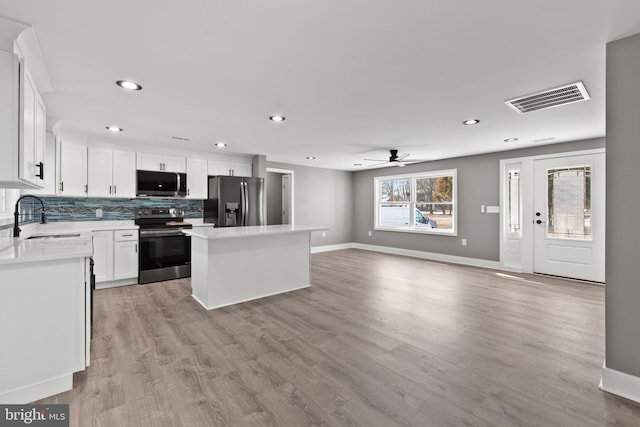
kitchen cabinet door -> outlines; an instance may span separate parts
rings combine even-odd
[[[182,157],[167,156],[163,156],[163,171],[171,172],[184,173],[186,172],[186,158]]]
[[[113,231],[93,231],[94,261],[94,272],[96,280],[96,283],[105,282],[114,280],[114,246]]]
[[[23,63],[15,54],[0,50],[0,112],[0,141],[2,141],[2,156],[0,156],[0,188],[42,188],[44,182],[36,175],[40,175],[40,162],[44,154],[44,133],[46,112],[43,103],[36,86]],[[42,144],[38,148],[35,144]]]
[[[113,169],[112,150],[108,149],[90,147],[88,150],[88,197],[111,197],[113,193]]]
[[[229,163],[226,159],[222,160],[208,160],[208,176],[227,176],[231,175],[231,171]]]
[[[208,195],[208,164],[207,160],[201,159],[187,159],[187,194],[186,198],[191,199],[206,199]]]
[[[136,196],[136,152],[130,152],[114,150],[113,153],[113,192],[112,197],[133,198]]]
[[[137,153],[137,169],[141,170],[158,171],[175,172],[184,173],[186,170],[186,159],[182,157],[162,155],[142,153]]]
[[[233,176],[252,177],[252,162],[250,158],[229,156],[225,156],[212,160],[208,160],[208,172],[209,176]]]
[[[34,138],[35,142],[35,166],[37,182],[35,183],[44,188],[46,185],[46,178],[50,173],[54,171],[54,163],[50,163],[47,161],[46,150],[47,143],[46,120],[46,108],[42,99],[36,91],[35,116],[35,134]],[[47,173],[45,176],[45,169]]]
[[[114,243],[114,257],[113,280],[129,279],[138,277],[138,242],[136,239],[131,241],[118,241]]]
[[[163,159],[161,155],[142,153],[137,153],[136,158],[136,163],[137,169],[142,170],[157,171],[161,171],[162,167]]]
[[[30,75],[26,73],[23,80],[22,97],[22,105],[23,109],[22,114],[22,136],[20,156],[20,165],[21,177],[31,183],[37,183],[35,159],[36,159],[36,133],[35,129],[36,125],[36,96],[37,90]]]
[[[232,158],[230,162],[230,168],[232,171],[233,176],[250,177],[252,176],[252,161],[250,158],[239,157],[235,158]]]
[[[58,189],[59,195],[67,197],[87,197],[87,147],[82,144],[59,140],[58,146],[59,154],[59,162],[57,168],[59,172]]]
[[[56,146],[55,135],[50,132],[46,132],[45,156],[44,165],[44,172],[43,189],[29,189],[21,190],[21,194],[30,194],[42,196],[56,196]]]

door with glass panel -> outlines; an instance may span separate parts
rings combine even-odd
[[[599,282],[604,282],[605,274],[605,154],[589,154],[578,156],[536,160],[534,166],[534,214],[533,218],[534,236],[534,272]]]

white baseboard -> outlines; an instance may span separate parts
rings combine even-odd
[[[615,370],[606,367],[606,361],[603,365],[601,379],[599,387],[602,390],[622,397],[636,402],[640,402],[640,377],[638,377]]]
[[[54,378],[5,392],[0,394],[0,401],[4,404],[26,404],[32,402],[67,391],[71,390],[73,386],[73,374],[69,374]]]
[[[370,245],[355,243],[353,248],[367,250],[386,253],[406,256],[431,260],[472,266],[486,268],[502,270],[500,262],[451,255],[436,253],[412,250],[391,247]]]
[[[310,250],[311,253],[318,253],[331,251],[349,249],[354,248],[354,243],[345,243],[347,244],[342,244],[330,245],[311,247]]]
[[[412,257],[430,260],[471,266],[494,269],[501,270],[505,270],[503,266],[497,261],[492,261],[444,254],[420,251],[398,248],[382,246],[362,244],[358,243],[348,243],[344,244],[311,247],[311,253],[317,253],[329,251],[348,249],[352,248],[372,251]]]

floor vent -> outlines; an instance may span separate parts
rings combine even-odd
[[[583,101],[591,99],[583,83],[580,81],[540,92],[504,101],[508,106],[521,114],[568,104]]]

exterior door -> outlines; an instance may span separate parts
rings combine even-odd
[[[534,164],[534,272],[598,282],[604,282],[605,278],[605,155],[600,153],[575,156],[536,160]]]

